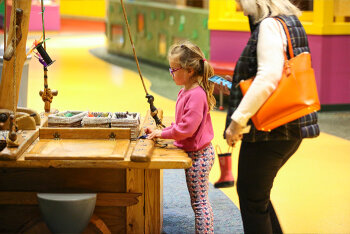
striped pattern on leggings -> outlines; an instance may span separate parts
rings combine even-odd
[[[209,201],[208,197],[209,179],[209,174],[214,162],[215,156],[215,152],[212,143],[200,151],[188,152],[187,153],[192,160],[192,167],[185,169],[186,179],[187,185],[191,200],[191,205],[193,210],[195,214],[195,225],[196,233],[214,233],[213,216],[212,208]]]

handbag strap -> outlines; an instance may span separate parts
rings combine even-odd
[[[287,39],[287,43],[289,52],[290,58],[293,58],[294,56],[292,45],[292,44],[289,31],[286,24],[285,23],[282,19],[278,18],[273,18],[277,21],[281,23],[283,27],[286,34]],[[288,60],[286,54],[285,55],[286,60]]]

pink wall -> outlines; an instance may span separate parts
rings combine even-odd
[[[59,5],[46,5],[45,8],[44,18],[45,26],[45,30],[57,31],[60,30],[60,16]],[[41,6],[36,4],[32,4],[30,16],[29,21],[29,26],[28,30],[31,31],[42,31],[42,21]],[[7,9],[7,27],[9,27],[12,6],[8,4]]]
[[[350,104],[350,36],[324,36],[308,35],[313,65],[315,73],[321,104]],[[218,61],[236,61],[239,57],[244,47],[248,40],[250,33],[248,32],[222,31],[216,31],[214,30],[210,32],[210,40],[211,60]]]
[[[219,61],[232,62],[238,60],[239,57],[250,36],[250,33],[246,32],[223,31],[215,31],[211,30],[210,33],[210,60],[215,60]]]
[[[58,31],[60,28],[60,16],[59,5],[46,5],[45,8],[44,23],[45,21],[45,30],[49,30]],[[41,31],[42,29],[42,16],[40,12],[41,12],[41,6],[36,5],[32,5],[29,23],[29,30],[32,31]]]
[[[350,36],[322,36],[308,35],[313,65],[318,83],[318,88],[321,94],[320,99],[322,104],[345,104],[350,103],[350,58],[349,60],[350,52]]]

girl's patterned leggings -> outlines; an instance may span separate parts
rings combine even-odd
[[[196,233],[214,233],[213,216],[212,208],[208,199],[209,178],[209,174],[214,162],[215,152],[211,143],[210,145],[203,149],[199,151],[187,152],[189,156],[192,160],[192,167],[185,169],[186,179],[187,185],[191,200],[191,205],[193,210],[195,214],[195,223]]]

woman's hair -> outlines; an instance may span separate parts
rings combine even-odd
[[[294,15],[298,16],[301,15],[301,11],[288,0],[237,0],[240,4],[242,9],[245,13],[246,14],[252,16],[254,19],[254,23],[260,22],[260,21],[269,16],[272,17],[280,15]]]
[[[213,110],[215,106],[216,102],[214,95],[213,97],[214,84],[211,82],[209,82],[209,78],[214,75],[214,71],[211,65],[207,62],[203,53],[198,46],[188,41],[183,41],[185,42],[180,42],[171,46],[168,53],[168,59],[174,61],[178,62],[181,67],[186,70],[193,69],[194,73],[192,78],[198,78],[197,83],[203,88],[206,93],[209,110]]]

